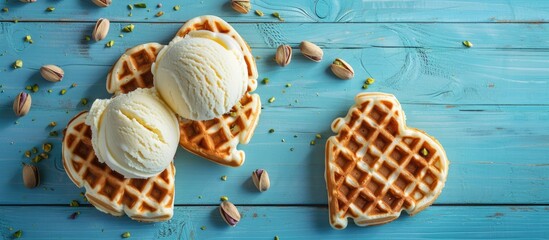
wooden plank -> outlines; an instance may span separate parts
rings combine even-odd
[[[549,81],[545,76],[549,75],[547,43],[540,42],[549,32],[544,25],[512,24],[475,24],[470,27],[466,24],[408,24],[392,25],[400,30],[384,24],[351,24],[346,33],[339,33],[340,37],[328,33],[342,26],[342,24],[317,25],[311,24],[291,24],[279,25],[271,29],[269,24],[251,25],[246,23],[234,25],[250,43],[254,54],[262,58],[258,62],[260,76],[273,79],[273,86],[281,87],[288,81],[308,91],[300,92],[302,101],[305,93],[327,92],[331,96],[338,96],[347,99],[359,91],[365,78],[371,76],[378,80],[376,90],[396,93],[401,101],[407,103],[448,104],[546,104],[549,100]],[[0,81],[7,93],[18,90],[29,84],[42,81],[36,70],[43,64],[55,63],[66,70],[66,80],[58,84],[42,84],[44,90],[51,88],[55,93],[76,81],[86,88],[96,83],[102,90],[102,82],[107,71],[125,49],[145,42],[156,41],[166,44],[181,24],[137,24],[135,33],[125,34],[124,38],[116,37],[123,24],[114,24],[108,39],[116,39],[114,48],[104,48],[105,41],[98,43],[84,42],[83,37],[93,24],[25,23],[1,23],[0,40],[8,43],[0,47],[0,70],[2,74]],[[325,60],[318,64],[308,61],[295,49],[292,64],[285,68],[277,67],[271,60],[276,46],[280,43],[287,43],[296,46],[305,37],[318,43],[325,48]],[[356,76],[354,81],[339,81],[327,70],[331,61],[337,57],[345,59],[355,68]],[[44,106],[64,106],[68,108],[76,103],[61,102],[56,98],[44,98]],[[12,70],[11,66],[16,59],[22,59],[25,64],[23,69]],[[475,43],[475,48],[467,49],[460,44],[462,39],[469,39]],[[31,34],[35,40],[32,45],[24,42],[21,38]],[[74,34],[74,29],[83,29],[79,34]],[[101,97],[107,96],[104,91],[99,91]],[[88,92],[88,98],[98,92]],[[51,35],[52,30],[58,34]]]
[[[456,106],[404,104],[409,125],[423,129],[437,137],[444,146],[451,162],[447,185],[436,204],[457,204],[470,203],[491,204],[549,203],[547,188],[548,144],[549,129],[543,127],[549,119],[549,107],[479,106]],[[177,169],[176,184],[176,204],[215,204],[223,194],[242,204],[325,204],[327,200],[324,179],[324,141],[331,133],[329,125],[335,117],[344,115],[351,101],[350,97],[345,104],[332,108],[306,108],[273,106],[267,105],[262,114],[260,123],[250,144],[239,148],[246,151],[247,161],[241,168],[229,168],[216,165],[179,149],[175,161]],[[50,130],[45,126],[52,120],[57,120],[60,126],[56,130],[61,129],[75,111],[66,114],[62,111],[36,110],[17,125],[2,120],[0,168],[4,171],[0,178],[0,204],[66,204],[73,199],[80,199],[79,193],[84,190],[76,188],[67,177],[61,164],[60,137],[52,138],[47,136]],[[20,161],[29,162],[23,155],[23,151],[49,141],[55,146],[50,159],[40,162],[43,184],[40,188],[31,190],[23,188],[20,173]],[[264,168],[269,171],[272,187],[268,192],[258,193],[251,181],[251,172],[257,168]],[[323,137],[315,146],[308,145],[316,133],[321,133]],[[41,118],[32,123],[34,113]],[[219,180],[222,175],[228,176],[227,181]],[[276,130],[271,134],[267,133],[271,128]],[[285,97],[281,96],[280,102],[285,102]]]
[[[72,208],[68,207],[0,207],[0,236],[8,240],[14,232],[21,229],[25,239],[120,239],[123,232],[130,232],[131,238],[142,239],[273,239],[275,235],[282,239],[364,239],[367,235],[367,239],[488,239],[501,238],[510,239],[514,238],[545,239],[549,233],[549,207],[541,206],[531,207],[527,206],[461,207],[431,207],[413,217],[404,216],[393,222],[385,225],[361,228],[354,225],[351,220],[346,230],[332,230],[328,222],[328,213],[326,208],[310,207],[239,207],[243,217],[236,227],[232,228],[226,225],[219,216],[218,207],[177,207],[173,219],[167,222],[152,224],[134,222],[125,217],[117,218],[107,215],[89,207]],[[80,212],[76,219],[70,219],[69,216],[76,211]]]
[[[549,2],[541,0],[524,1],[520,0],[488,0],[484,1],[468,0],[457,1],[447,0],[425,0],[391,1],[378,0],[366,1],[345,1],[325,0],[315,1],[299,0],[288,2],[283,2],[272,0],[252,1],[253,8],[264,12],[266,16],[260,17],[252,13],[245,15],[238,14],[230,8],[228,1],[193,1],[173,3],[165,2],[163,8],[156,8],[158,1],[145,0],[141,1],[147,3],[147,9],[134,8],[131,12],[127,7],[128,2],[114,1],[110,7],[104,9],[97,7],[89,1],[60,1],[56,2],[42,1],[31,4],[26,4],[14,0],[0,2],[0,8],[9,7],[9,12],[0,12],[0,20],[9,21],[15,19],[27,21],[93,21],[98,18],[105,17],[117,21],[177,22],[184,21],[195,16],[209,14],[218,15],[232,22],[279,22],[269,15],[274,12],[279,12],[286,22],[434,22],[511,22],[520,21],[545,22],[549,13]],[[175,11],[171,8],[178,3],[181,7],[181,11]],[[55,7],[55,12],[45,12],[46,7]],[[164,15],[160,17],[154,17],[158,11],[163,11]]]

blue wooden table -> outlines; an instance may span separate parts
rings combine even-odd
[[[0,32],[0,239],[11,239],[14,232],[22,230],[22,239],[120,239],[122,233],[129,232],[134,239],[274,239],[340,239],[467,238],[471,239],[508,238],[546,239],[549,235],[549,24],[549,1],[539,0],[393,0],[344,1],[314,0],[276,1],[252,0],[253,9],[263,10],[265,16],[237,14],[228,6],[227,1],[115,1],[110,7],[102,9],[85,0],[45,1],[29,4],[8,0],[0,5]],[[246,151],[247,161],[240,169],[219,166],[179,149],[176,156],[176,207],[173,219],[164,223],[146,224],[102,214],[81,199],[81,191],[68,178],[61,163],[61,135],[49,136],[52,131],[60,132],[73,115],[90,107],[79,102],[83,98],[91,100],[110,97],[105,90],[105,78],[109,68],[128,47],[147,42],[167,44],[186,19],[205,14],[218,15],[232,24],[249,43],[257,60],[260,79],[268,77],[271,83],[257,87],[265,108],[251,144],[240,147]],[[332,230],[328,222],[327,201],[324,179],[324,145],[333,119],[346,113],[356,94],[363,91],[380,91],[395,94],[403,105],[410,126],[421,128],[438,138],[445,148],[451,162],[447,185],[434,205],[414,217],[405,216],[387,225],[361,228],[352,225],[342,231]],[[37,164],[41,171],[42,183],[37,189],[24,189],[21,177],[21,162],[31,162],[23,153],[44,143],[53,143],[51,157]],[[39,84],[39,91],[32,93],[33,107],[27,116],[17,119],[11,110],[14,97],[27,86]],[[243,220],[234,228],[228,227],[217,214],[218,199],[225,194],[241,211]],[[357,76],[351,81],[337,80],[327,68],[334,58],[343,58],[354,67]],[[302,39],[314,42],[324,49],[324,61],[316,64],[303,58],[297,48]],[[66,76],[62,83],[48,83],[40,77],[38,70],[43,64],[57,64],[65,70]],[[86,41],[85,36],[90,35],[96,20],[101,17],[112,20],[110,33],[103,42]],[[268,169],[271,179],[271,189],[263,194],[255,190],[249,174],[256,168]],[[272,62],[278,44],[290,44],[294,49],[293,61],[283,69]],[[149,8],[128,10],[126,4],[146,2]],[[374,77],[377,81],[366,90],[361,88],[366,77]],[[127,34],[120,30],[129,23],[135,24],[135,30]],[[12,65],[18,59],[24,60],[23,68],[13,70]],[[317,133],[323,135],[316,145],[309,145]],[[71,200],[79,200],[81,207],[69,207]],[[475,45],[468,49],[461,44],[466,39]],[[269,15],[278,11],[285,23]],[[113,48],[104,47],[107,40],[115,40]],[[23,41],[28,34],[33,38],[33,44]],[[266,101],[273,96],[277,99],[273,104]],[[153,16],[159,11],[165,11],[162,17]],[[56,7],[52,13],[44,10],[49,7]],[[78,211],[79,215],[73,220],[70,215]],[[58,124],[54,127],[47,126],[52,121]],[[180,4],[179,12],[171,9]],[[64,88],[67,94],[58,94]]]

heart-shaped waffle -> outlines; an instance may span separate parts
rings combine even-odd
[[[351,107],[345,118],[337,118],[332,124],[332,129],[337,135],[327,139],[325,160],[326,168],[325,175],[328,193],[330,225],[338,230],[346,227],[348,222],[347,218],[351,217],[357,225],[361,226],[383,224],[399,218],[402,209],[410,215],[414,215],[432,204],[442,191],[447,177],[448,169],[448,160],[442,146],[434,138],[419,130],[406,127],[405,116],[400,104],[393,95],[381,93],[360,93],[355,98],[355,105]]]
[[[171,219],[173,215],[175,188],[175,169],[173,161],[169,167],[157,176],[146,179],[135,179],[127,178],[109,168],[106,164],[99,162],[92,147],[91,138],[91,128],[84,123],[88,112],[81,112],[70,120],[65,130],[62,145],[62,159],[65,170],[74,184],[79,187],[85,187],[86,191],[85,195],[89,202],[101,211],[116,216],[126,215],[135,220],[147,222],[165,221]]]
[[[244,56],[248,71],[248,90],[237,105],[232,108],[231,112],[215,119],[204,121],[200,121],[180,120],[180,145],[189,151],[219,164],[228,166],[237,167],[242,165],[245,160],[245,152],[236,148],[239,143],[247,144],[253,135],[258,122],[261,111],[261,102],[258,94],[249,94],[257,88],[257,69],[254,57],[251,53],[250,48],[240,35],[226,22],[220,18],[215,16],[200,16],[190,20],[177,32],[176,37],[185,37],[189,32],[197,30],[206,30],[230,35],[240,46]]]

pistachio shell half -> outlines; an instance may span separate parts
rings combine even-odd
[[[284,67],[290,63],[291,62],[292,52],[292,48],[288,45],[280,45],[277,49],[275,57],[275,59],[278,65]]]
[[[251,9],[251,5],[249,0],[231,0],[231,7],[236,11],[243,14],[247,14]]]
[[[105,38],[107,35],[109,31],[110,26],[110,22],[109,20],[104,18],[101,18],[97,20],[97,21],[93,31],[92,36],[95,41],[99,41]]]
[[[320,62],[322,60],[323,54],[323,50],[319,47],[313,43],[306,41],[302,41],[300,45],[300,50],[303,55],[309,59],[316,62]]]
[[[92,0],[93,3],[100,7],[107,7],[111,5],[112,1],[113,0]]]
[[[40,72],[43,78],[51,82],[58,82],[62,80],[64,76],[64,71],[59,67],[55,65],[45,65],[40,68]]]
[[[354,77],[354,71],[352,67],[346,62],[342,59],[336,58],[333,62],[330,67],[332,71],[338,78],[345,79],[350,79]]]
[[[31,95],[25,92],[20,92],[16,97],[13,104],[13,109],[16,116],[20,117],[25,115],[30,111],[32,100]]]
[[[252,178],[253,182],[257,189],[261,192],[267,191],[270,187],[270,181],[269,176],[266,170],[262,169],[256,169],[256,170],[252,172]]]
[[[225,222],[229,225],[233,227],[240,221],[241,217],[241,216],[238,210],[235,205],[228,201],[224,201],[220,204],[219,209],[221,216]]]
[[[23,182],[26,188],[34,188],[40,185],[40,177],[38,167],[37,167],[33,165],[23,164],[23,168],[22,172]]]

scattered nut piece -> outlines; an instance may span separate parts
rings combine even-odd
[[[238,210],[235,205],[228,201],[224,201],[220,204],[219,209],[221,216],[226,223],[231,227],[235,227],[238,222],[240,221],[241,217],[241,216]]]
[[[26,188],[34,188],[40,185],[40,177],[38,168],[36,166],[32,165],[24,164],[23,162],[23,168],[22,172],[23,182]]]
[[[45,65],[40,68],[40,73],[45,80],[52,82],[58,82],[62,80],[64,76],[64,71],[59,67],[55,65]]]
[[[17,60],[13,63],[13,68],[15,69],[24,67],[23,66],[23,61],[19,59]]]
[[[105,38],[107,35],[109,31],[110,27],[110,22],[109,20],[104,18],[101,18],[97,20],[97,21],[93,31],[92,36],[95,41],[99,41]]]
[[[473,43],[469,41],[463,41],[462,43],[465,47],[469,48],[473,47]]]
[[[15,99],[13,105],[13,109],[16,115],[16,116],[21,117],[25,115],[30,111],[32,100],[31,96],[25,92],[20,92]]]
[[[113,0],[92,0],[93,3],[100,7],[107,7],[111,5],[112,1]]]
[[[243,14],[247,14],[251,9],[251,5],[249,0],[231,0],[231,7],[236,11]]]
[[[341,79],[350,79],[354,77],[354,71],[352,67],[346,62],[340,58],[336,58],[333,62],[330,67],[332,71],[335,75]]]
[[[261,192],[267,191],[270,187],[270,181],[269,176],[266,170],[262,169],[256,169],[256,170],[252,172],[252,178],[253,182],[257,189]]]
[[[314,44],[310,42],[306,41],[302,41],[300,45],[300,50],[303,55],[309,59],[316,62],[320,62],[321,61],[323,56],[323,52],[321,48]]]
[[[290,63],[291,62],[292,52],[292,48],[288,45],[280,45],[277,49],[275,57],[275,59],[278,65],[284,67]]]

